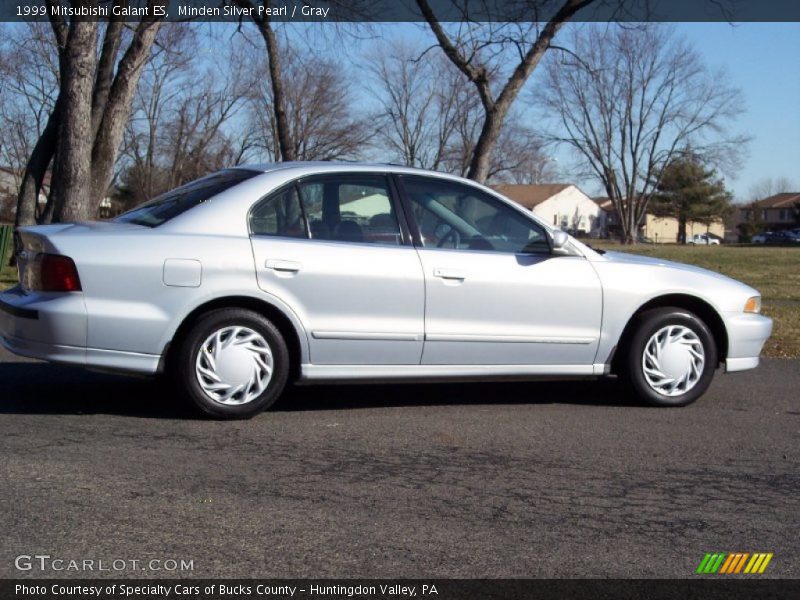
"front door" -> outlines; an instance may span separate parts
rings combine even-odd
[[[592,365],[598,347],[601,323],[602,295],[600,281],[590,263],[581,256],[557,256],[552,254],[546,230],[533,219],[477,188],[444,179],[419,176],[399,176],[420,237],[420,254],[426,285],[424,364],[486,365]]]

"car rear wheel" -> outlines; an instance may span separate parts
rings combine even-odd
[[[287,381],[289,370],[289,356],[286,344],[277,328],[265,317],[250,310],[230,308],[212,311],[200,318],[183,341],[176,359],[175,372],[178,382],[186,391],[196,407],[208,415],[226,419],[238,419],[249,418],[271,406],[278,399]]]
[[[627,358],[627,374],[634,391],[639,398],[649,404],[659,406],[684,406],[696,400],[706,391],[712,380],[718,362],[717,351],[713,336],[704,322],[691,312],[683,309],[670,307],[651,310],[641,316],[638,327],[631,340]]]

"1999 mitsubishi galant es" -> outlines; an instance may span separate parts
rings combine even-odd
[[[20,285],[0,295],[0,329],[5,347],[20,355],[123,372],[172,374],[200,409],[218,418],[247,418],[274,404],[288,382],[487,380],[616,375],[628,381],[638,398],[658,406],[686,405],[704,394],[720,364],[729,372],[754,368],[773,323],[760,313],[759,292],[723,275],[690,266],[614,252],[598,253],[490,189],[454,176],[398,166],[336,163],[283,163],[226,169],[180,187],[110,221],[23,227],[16,233]]]

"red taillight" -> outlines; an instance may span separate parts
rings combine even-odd
[[[76,267],[72,259],[66,256],[45,253],[38,256],[37,259],[39,270],[39,279],[37,288],[39,291],[58,292],[68,292],[81,291],[81,284]]]

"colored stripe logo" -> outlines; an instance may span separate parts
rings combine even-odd
[[[699,574],[763,574],[774,555],[773,553],[755,553],[737,552],[735,553],[706,553],[696,571]]]

